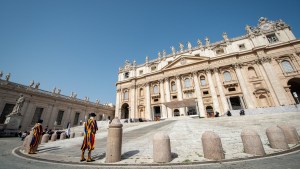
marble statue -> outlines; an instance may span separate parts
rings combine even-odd
[[[1,72],[0,70],[0,80],[2,78],[3,74],[2,70]]]
[[[222,32],[224,33],[222,35],[225,41],[229,41],[229,40],[228,36],[226,32]]]
[[[136,66],[136,60],[134,58],[133,62],[133,66]]]
[[[173,56],[174,54],[175,56],[176,52],[175,47],[173,45],[171,48]]]
[[[209,41],[208,37],[205,38],[206,44],[206,46],[209,46],[210,44],[210,39]]]
[[[13,111],[7,116],[15,115],[19,115],[20,117],[21,113],[21,110],[25,101],[25,99],[23,95],[24,94],[20,94],[20,96],[17,101],[15,107],[14,105]]]
[[[35,89],[39,89],[40,83],[38,81],[36,85],[35,84]]]
[[[150,62],[149,61],[149,57],[147,55],[145,61],[146,59],[146,63]]]
[[[31,87],[31,89],[34,85],[34,81],[33,79],[30,83],[29,87]]]
[[[96,99],[96,104],[99,104],[100,103],[99,99]]]
[[[10,79],[10,75],[12,74],[8,73],[6,76],[6,79],[4,80],[9,81]]]
[[[164,48],[163,53],[163,57],[166,57],[166,50]]]
[[[158,52],[158,57],[160,60],[161,56],[161,52]]]
[[[61,89],[57,89],[58,93],[57,91],[57,94],[60,95]]]
[[[190,42],[188,40],[187,45],[188,49],[191,50],[192,50],[192,46]]]
[[[77,94],[75,92],[73,97],[76,98],[77,96]]]
[[[180,51],[183,52],[184,46],[182,43],[179,43]]]
[[[252,33],[252,29],[251,26],[247,25],[246,25],[245,29],[249,35],[250,34]]]
[[[54,87],[52,91],[52,94],[55,94],[56,92],[56,87]]]
[[[198,46],[201,47],[202,47],[202,42],[199,38],[197,41]]]

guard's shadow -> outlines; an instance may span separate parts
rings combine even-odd
[[[93,156],[92,155],[92,159],[96,160],[100,160],[105,158],[106,157],[106,153],[105,152],[101,154],[97,154]]]
[[[56,146],[55,147],[43,148],[36,150],[40,153],[49,152],[49,151],[53,151],[61,149],[60,147]]]
[[[133,151],[129,151],[121,155],[121,159],[127,159],[139,153],[141,151],[137,150],[131,150]]]

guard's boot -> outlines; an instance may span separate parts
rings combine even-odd
[[[85,151],[83,149],[81,156],[80,162],[81,160],[81,162],[86,160],[84,157],[84,155]]]
[[[88,154],[87,162],[91,162],[96,161],[91,158],[91,151],[89,151]]]

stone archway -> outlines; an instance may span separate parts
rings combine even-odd
[[[121,108],[121,119],[128,119],[129,117],[129,105],[126,103],[124,103]]]
[[[290,90],[293,97],[295,101],[295,103],[299,104],[300,90],[300,78],[293,78],[288,81],[288,85],[290,86]]]
[[[179,110],[178,109],[174,109],[174,116],[180,116]]]

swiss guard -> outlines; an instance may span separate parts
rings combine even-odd
[[[40,119],[40,121],[39,119],[33,128],[32,127],[33,135],[32,139],[30,143],[30,147],[29,154],[35,154],[35,152],[37,149],[41,138],[43,133],[43,129],[42,124],[43,120]]]
[[[83,142],[81,148],[82,152],[80,161],[82,162],[83,161],[91,162],[94,161],[96,161],[91,158],[91,152],[94,148],[95,142],[95,136],[97,129],[98,131],[97,123],[95,119],[96,114],[95,113],[91,113],[90,115],[89,113],[89,119],[86,120],[84,124],[84,137]],[[86,159],[84,158],[85,150],[88,149],[88,158]]]

